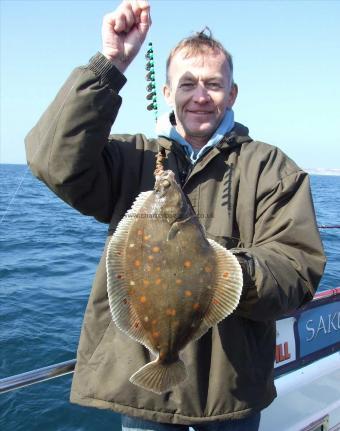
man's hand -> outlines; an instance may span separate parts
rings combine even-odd
[[[115,11],[104,16],[102,28],[102,43],[103,45],[102,52],[104,56],[114,63],[115,66],[123,73],[135,57],[144,41],[147,33],[151,25],[150,8],[149,4],[147,0],[124,0]]]

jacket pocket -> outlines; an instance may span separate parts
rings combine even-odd
[[[98,362],[98,358],[99,360],[102,355],[103,350],[103,346],[105,346],[107,338],[109,337],[109,334],[113,323],[111,319],[110,321],[101,338],[100,338],[98,343],[88,361],[88,364],[91,365]]]

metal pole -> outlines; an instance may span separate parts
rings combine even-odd
[[[1,379],[0,380],[0,394],[37,383],[65,375],[73,372],[75,367],[76,361],[75,359],[67,361],[61,363],[48,366],[20,374]]]

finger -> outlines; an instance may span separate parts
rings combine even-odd
[[[138,5],[138,6],[141,10],[150,9],[150,6],[148,0],[136,0],[136,2]]]
[[[127,31],[127,27],[125,15],[123,14],[119,14],[118,16],[117,14],[115,21],[115,25],[113,26],[113,30],[117,33],[125,32]]]
[[[141,8],[138,6],[138,2],[137,1],[133,1],[131,4],[131,8],[134,15],[136,25],[138,25],[140,21]]]
[[[126,26],[125,32],[129,32],[134,25],[138,24],[138,21],[136,21],[134,14],[131,7],[126,7],[124,11],[124,14]]]
[[[141,13],[145,10],[149,11],[150,9],[150,7],[148,1],[144,0],[136,0],[130,3],[134,14],[138,23],[140,22],[140,17]]]
[[[144,0],[139,0],[137,1],[139,5],[144,7],[139,10],[141,10],[140,15],[140,23],[138,27],[141,34],[145,37],[152,23],[150,12],[150,7],[148,1]]]
[[[151,19],[150,15],[148,11],[142,11],[140,17],[140,24],[138,25],[148,28],[150,27],[152,22]]]
[[[124,31],[126,23],[124,18],[122,14],[121,14],[117,11],[106,14],[103,19],[103,28],[105,28],[112,29],[114,32],[119,33],[123,31]]]

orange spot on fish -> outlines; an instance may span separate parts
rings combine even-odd
[[[162,350],[159,354],[159,359],[164,359],[165,355],[165,354]]]
[[[160,272],[161,268],[159,266],[155,268],[156,273],[157,272]]]
[[[192,296],[192,292],[189,290],[185,290],[184,294],[185,294],[186,297],[191,297]]]
[[[144,279],[143,281],[143,285],[146,286],[148,286],[150,284],[149,280]]]
[[[142,303],[146,303],[147,301],[147,300],[146,296],[141,296],[140,299],[141,304]]]
[[[193,308],[196,312],[200,307],[200,304],[199,303],[195,303],[194,305],[193,303]]]
[[[154,258],[154,256],[150,255],[148,256],[148,260],[152,261]]]
[[[169,308],[167,309],[166,310],[166,314],[167,316],[171,316],[172,317],[176,315],[176,310],[173,308]]]
[[[161,283],[161,278],[157,278],[155,281],[155,284],[158,285]]]
[[[157,324],[157,320],[155,319],[152,320],[152,325],[153,325]]]
[[[152,337],[155,338],[159,338],[160,336],[160,332],[158,331],[153,331],[152,333]]]
[[[212,267],[208,265],[206,266],[205,266],[204,270],[206,270],[204,271],[208,273],[212,272]]]
[[[215,299],[212,301],[214,305],[219,305],[220,303],[221,302],[216,299]]]
[[[136,259],[134,262],[134,266],[137,268],[140,268],[141,264],[140,260]]]
[[[148,241],[151,237],[151,235],[145,235],[144,238],[145,241]]]
[[[153,246],[155,247],[152,247],[152,252],[154,253],[158,253],[160,250],[161,249],[157,246]]]
[[[224,276],[222,277],[227,279],[229,277],[229,273],[228,272],[224,272],[222,276]]]
[[[183,266],[184,264],[184,267],[188,269],[189,268],[192,266],[192,262],[189,260],[185,260]]]
[[[176,284],[178,285],[182,284],[182,280],[180,279],[176,279]]]
[[[143,230],[140,229],[137,231],[137,235],[141,236],[142,234],[143,236]]]

